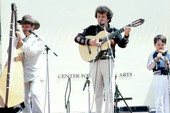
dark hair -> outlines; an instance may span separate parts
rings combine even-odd
[[[107,18],[109,19],[109,23],[110,23],[113,16],[113,12],[106,6],[98,6],[95,11],[95,18],[97,18],[97,13],[98,13],[102,14],[107,13]]]
[[[167,40],[165,36],[161,35],[157,35],[154,39],[154,43],[155,45],[157,41],[160,40],[164,43],[165,43],[165,45]]]

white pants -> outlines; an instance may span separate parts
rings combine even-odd
[[[155,91],[155,107],[156,113],[170,113],[170,103],[169,99],[170,99],[169,91],[169,87],[170,81],[167,75],[154,75],[154,79]]]
[[[111,59],[111,71],[109,71],[109,60],[99,60],[95,62],[92,67],[91,76],[94,88],[95,97],[96,109],[96,113],[100,113],[102,112],[101,110],[103,101],[105,98],[105,113],[114,113],[114,107],[113,103],[114,99],[115,85],[115,66],[113,61]],[[105,92],[104,94],[103,96],[103,92]]]
[[[42,86],[41,79],[40,81],[39,79],[34,81],[28,82],[27,82],[23,85],[25,85],[25,98],[24,103],[25,101],[25,107],[22,113],[43,113],[41,103],[41,98],[40,98],[42,93],[41,91],[42,87],[40,86]]]

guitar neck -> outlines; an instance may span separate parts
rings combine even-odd
[[[137,19],[139,20],[134,21],[130,24],[126,25],[130,27],[135,27],[140,25],[143,24],[144,20],[145,19]],[[117,35],[123,32],[124,31],[124,27],[118,30],[113,33],[112,33],[108,36],[108,40],[111,40],[109,39],[113,38]],[[101,44],[102,44],[107,41],[107,37],[104,37],[101,42]]]
[[[122,28],[118,30],[113,33],[111,33],[108,37],[109,40],[119,34],[123,32],[124,30],[124,28]],[[106,37],[102,39],[102,44],[107,41],[107,37]]]

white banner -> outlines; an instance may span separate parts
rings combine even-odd
[[[97,24],[94,14],[97,6],[102,5],[106,5],[112,10],[114,14],[111,25],[119,29],[135,20],[141,18],[145,19],[144,24],[135,28],[132,28],[130,36],[130,40],[128,45],[124,50],[116,46],[116,59],[115,59],[118,77],[116,82],[123,97],[132,97],[132,100],[127,100],[128,106],[148,106],[152,108],[154,100],[153,98],[152,77],[152,72],[146,69],[146,65],[149,54],[155,50],[153,43],[153,39],[156,35],[161,34],[167,37],[168,41],[165,49],[170,51],[170,35],[169,31],[170,27],[170,0],[104,0],[106,1],[92,0],[31,0],[2,0],[1,5],[2,41],[2,47],[3,49],[1,54],[3,57],[1,58],[3,67],[6,60],[6,54],[9,36],[9,32],[11,9],[10,10],[11,3],[15,2],[17,6],[18,19],[21,19],[23,15],[29,14],[39,21],[41,25],[39,30],[35,31],[39,36],[39,34],[45,38],[45,42],[58,56],[56,57],[53,53],[49,51],[48,59],[49,61],[50,94],[50,108],[52,112],[65,112],[65,102],[64,98],[68,78],[64,75],[68,75],[71,79],[70,112],[88,112],[88,95],[87,86],[84,92],[83,87],[86,80],[85,76],[89,73],[89,64],[81,59],[78,48],[78,44],[74,43],[74,37],[86,27],[92,24]],[[91,104],[92,106],[93,98],[93,89],[92,84],[90,84]],[[121,101],[117,106],[125,106],[125,104]],[[92,111],[96,110],[94,104]]]

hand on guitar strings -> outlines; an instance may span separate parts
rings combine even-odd
[[[91,46],[101,46],[101,41],[100,43],[99,39],[91,39],[89,43],[90,43]],[[111,43],[111,45],[114,45],[115,43],[114,39],[110,39]]]
[[[89,42],[90,45],[94,46],[98,46],[100,44],[99,39],[91,39]]]

